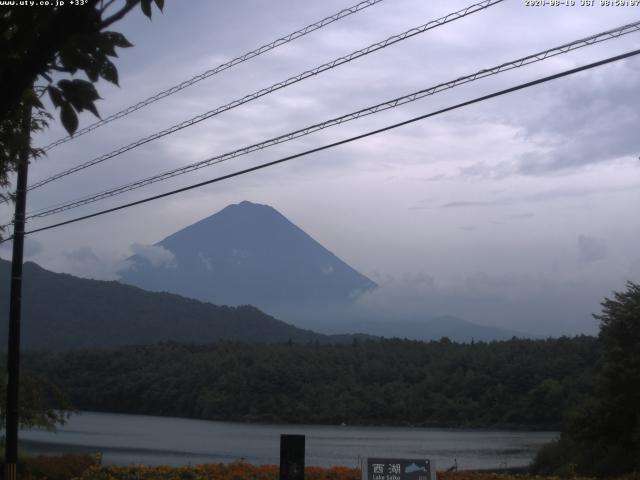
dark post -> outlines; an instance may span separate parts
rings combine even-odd
[[[280,473],[279,480],[304,480],[305,452],[305,435],[281,435],[280,450]]]
[[[17,169],[16,203],[15,205],[12,260],[9,323],[7,369],[6,427],[5,454],[5,480],[15,480],[18,454],[19,398],[20,327],[21,313],[22,272],[25,223],[26,199],[30,136],[31,108],[25,107],[23,126],[26,143],[20,157]]]

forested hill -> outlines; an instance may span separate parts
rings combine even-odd
[[[137,344],[149,344],[167,341],[209,343],[220,340],[230,340],[248,342],[285,342],[290,339],[297,342],[317,341],[321,342],[352,341],[350,336],[327,336],[294,327],[276,319],[251,306],[235,307],[218,306],[166,293],[154,293],[118,283],[84,279],[48,271],[28,261],[24,267],[22,345],[25,350],[64,350],[84,348],[101,348]],[[6,348],[7,322],[9,294],[10,263],[0,259],[0,349]]]
[[[25,358],[26,366],[58,384],[69,393],[72,403],[82,410],[189,417],[216,420],[341,424],[410,425],[471,427],[513,427],[558,430],[564,413],[592,392],[598,345],[593,336],[543,340],[513,340],[504,342],[457,344],[445,341],[427,343],[403,340],[383,340],[379,342],[355,342],[351,345],[283,344],[277,345],[250,345],[220,343],[212,346],[184,346],[177,344],[122,348],[110,351],[32,354]]]

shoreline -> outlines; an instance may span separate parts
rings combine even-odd
[[[392,422],[376,423],[372,422],[352,423],[315,423],[311,421],[297,423],[274,419],[261,419],[257,418],[238,419],[234,418],[228,419],[168,415],[119,411],[95,410],[79,410],[70,414],[75,415],[84,413],[95,414],[127,415],[156,418],[200,421],[244,425],[299,427],[307,426],[314,427],[329,427],[380,428],[396,428],[442,430],[465,432],[476,432],[480,433],[493,432],[553,433],[559,433],[561,427],[546,426],[542,427],[533,425],[501,424],[482,426],[451,424],[444,422],[428,422],[416,424],[408,422]]]

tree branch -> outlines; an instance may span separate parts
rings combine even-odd
[[[135,0],[130,2],[128,1],[126,6],[122,8],[117,12],[111,16],[103,20],[101,24],[101,30],[107,27],[121,19],[139,3],[139,0]]]
[[[108,0],[107,3],[103,5],[101,3],[100,13],[102,14],[117,0]]]

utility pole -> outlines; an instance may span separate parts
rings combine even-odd
[[[5,453],[5,480],[16,480],[17,476],[19,409],[20,335],[23,257],[28,167],[30,151],[31,113],[31,106],[25,104],[22,125],[24,143],[17,168],[16,195],[15,204],[11,277],[7,370],[6,426]]]

